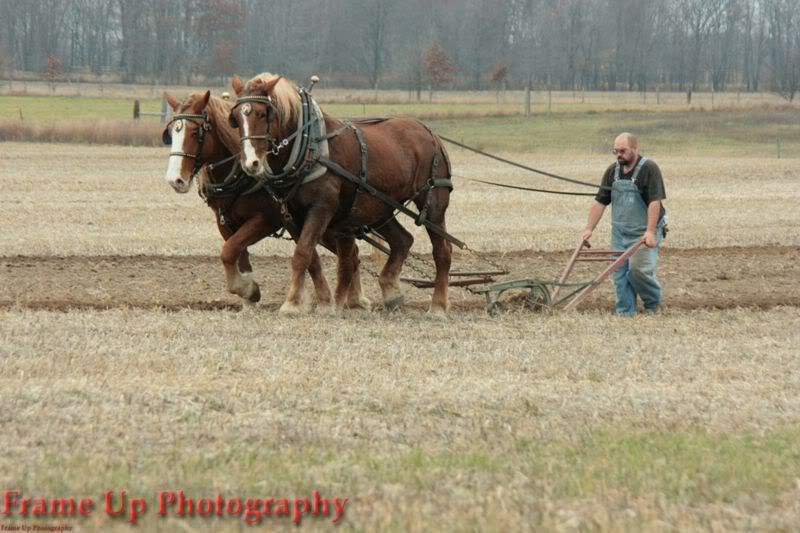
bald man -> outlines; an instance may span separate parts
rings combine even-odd
[[[615,140],[613,152],[617,160],[606,169],[601,187],[590,209],[587,226],[582,235],[582,240],[589,241],[607,206],[612,205],[612,249],[624,250],[639,240],[643,240],[645,245],[613,274],[616,292],[616,314],[633,316],[637,309],[637,295],[642,301],[645,312],[656,313],[661,303],[661,287],[655,275],[659,244],[664,236],[665,210],[661,202],[666,199],[662,174],[655,162],[639,154],[638,140],[631,133],[622,133]]]

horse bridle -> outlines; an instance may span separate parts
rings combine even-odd
[[[278,155],[281,149],[289,145],[289,138],[279,142],[271,136],[271,126],[276,112],[274,104],[271,96],[243,96],[238,98],[229,115],[229,125],[233,128],[238,128],[239,124],[235,116],[235,110],[241,105],[248,105],[251,103],[258,103],[265,104],[267,109],[267,130],[266,134],[260,135],[245,135],[240,138],[240,144],[247,140],[264,140],[268,144],[270,152],[274,155]],[[244,108],[245,115],[249,114],[248,110]]]
[[[202,165],[201,156],[205,139],[205,134],[211,129],[211,125],[208,119],[208,113],[204,111],[202,114],[198,114],[182,113],[174,115],[162,134],[162,140],[163,144],[172,146],[172,137],[171,130],[174,123],[181,121],[178,125],[178,130],[184,127],[182,121],[188,121],[198,126],[197,133],[199,146],[196,155],[181,151],[170,151],[169,157],[176,156],[195,160],[193,171],[190,179],[193,179],[199,171]]]

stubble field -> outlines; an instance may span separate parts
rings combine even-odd
[[[182,489],[192,496],[309,497],[313,491],[350,498],[342,527],[357,530],[623,530],[792,530],[800,519],[800,370],[796,352],[800,341],[800,232],[797,159],[654,156],[666,174],[670,232],[658,270],[666,291],[663,315],[623,320],[610,316],[614,290],[607,284],[577,313],[531,313],[514,297],[497,318],[487,317],[480,297],[451,288],[453,309],[447,321],[432,320],[425,314],[430,292],[406,287],[407,309],[388,315],[378,310],[377,256],[363,252],[365,293],[377,304],[374,311],[288,319],[277,315],[289,277],[289,243],[269,240],[253,247],[255,275],[264,296],[260,307],[241,311],[237,298],[226,293],[217,255],[221,242],[210,211],[195,194],[176,195],[161,178],[167,163],[164,149],[4,143],[0,145],[0,182],[5,200],[0,248],[0,388],[3,399],[0,484],[32,495],[101,497],[103,491],[124,489],[155,504],[157,490]],[[458,178],[447,221],[450,230],[485,256],[457,253],[456,268],[501,264],[518,277],[556,278],[585,222],[589,200],[496,190]],[[533,186],[560,187],[463,152],[451,151],[455,174]],[[609,157],[507,156],[577,179],[597,181]],[[239,530],[243,519],[158,517],[153,507],[142,519],[145,529]],[[96,513],[91,518],[66,520],[76,528],[128,529],[129,523]],[[406,273],[426,270],[427,238],[411,224],[420,256]],[[270,516],[261,525],[291,527],[291,517]],[[328,528],[331,520],[308,516],[303,525]],[[324,254],[325,273],[335,281],[333,257]],[[607,221],[594,238],[599,245],[608,241]]]

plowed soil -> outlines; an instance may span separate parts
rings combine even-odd
[[[54,310],[114,308],[118,307],[209,310],[241,307],[239,298],[226,292],[220,260],[212,256],[15,256],[0,258],[3,282],[0,286],[0,308],[20,308]],[[717,309],[744,307],[766,309],[778,306],[800,306],[800,251],[795,247],[737,247],[706,249],[672,249],[665,247],[661,252],[658,275],[664,287],[664,310]],[[544,253],[515,252],[480,256],[456,255],[454,270],[492,269],[492,264],[503,266],[512,273],[497,280],[524,278],[556,279],[568,259],[569,252]],[[255,278],[262,288],[261,306],[267,310],[276,310],[283,300],[289,277],[289,258],[281,256],[253,257]],[[377,282],[371,273],[377,272],[382,264],[382,258],[363,256],[363,291],[378,308],[380,297]],[[451,301],[454,312],[481,309],[484,305],[483,298],[459,288],[451,288]],[[582,305],[582,309],[611,309],[613,305],[613,286],[608,281]],[[403,284],[408,308],[426,308],[430,298],[430,289],[419,289]],[[403,275],[421,278],[429,268],[424,257],[411,260]],[[571,279],[575,281],[588,281],[602,266],[590,263],[580,265]],[[323,261],[330,284],[335,284],[335,259],[325,255]],[[512,295],[507,300],[510,307],[522,299]]]

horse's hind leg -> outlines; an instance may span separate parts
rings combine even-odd
[[[443,315],[449,310],[448,287],[452,253],[452,244],[429,229],[427,229],[432,245],[433,256],[436,268],[436,276],[434,282],[434,290],[429,313]],[[428,213],[428,219],[446,231],[445,212],[449,203],[449,188],[436,188],[432,191]]]
[[[383,296],[384,309],[391,311],[398,309],[403,303],[403,296],[400,290],[399,280],[402,267],[408,255],[413,242],[413,237],[396,219],[392,219],[380,228],[381,234],[390,246],[390,255],[379,276],[379,282]]]

